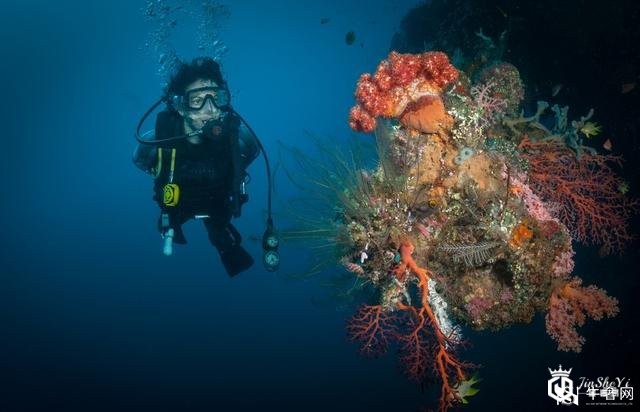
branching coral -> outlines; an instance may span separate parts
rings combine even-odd
[[[399,246],[400,261],[393,270],[393,275],[402,282],[415,281],[420,298],[418,306],[400,301],[387,313],[381,305],[371,306],[363,306],[351,320],[348,329],[351,337],[360,342],[362,352],[367,355],[378,354],[386,351],[389,344],[389,337],[393,336],[400,346],[400,358],[410,379],[421,382],[430,371],[434,371],[442,382],[441,388],[440,405],[441,410],[445,410],[460,398],[456,388],[466,380],[468,370],[472,365],[460,361],[454,353],[453,348],[458,342],[458,335],[451,332],[447,334],[441,327],[443,322],[438,317],[430,302],[430,289],[431,275],[429,271],[419,266],[413,258],[414,246],[407,239]],[[402,318],[393,314],[397,312],[403,314],[405,321],[401,323],[402,327],[397,324]]]
[[[530,166],[528,175],[533,189],[548,203],[555,206],[555,213],[563,224],[567,226],[574,238],[582,242],[601,245],[603,253],[608,254],[615,251],[621,251],[626,243],[632,238],[627,222],[637,205],[636,201],[630,200],[617,189],[623,180],[615,173],[612,166],[620,164],[621,158],[617,156],[585,153],[579,157],[563,143],[553,140],[533,141],[526,137],[520,143],[521,154],[528,162]]]

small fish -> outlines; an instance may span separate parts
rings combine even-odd
[[[471,397],[477,394],[480,391],[472,385],[474,385],[482,380],[481,378],[480,380],[476,374],[467,380],[463,380],[456,385],[454,389],[457,396],[464,405],[470,402],[465,398]]]
[[[553,86],[551,90],[551,97],[555,97],[561,91],[563,87],[563,84],[559,83]]]
[[[610,139],[609,138],[603,143],[602,147],[608,151],[611,151],[612,149],[612,143]]]
[[[586,136],[584,137],[590,138],[594,136],[596,136],[600,133],[602,129],[600,125],[598,123],[594,122],[585,122],[578,130],[581,132]]]
[[[624,94],[625,94],[631,91],[635,88],[636,84],[636,82],[629,82],[631,83],[626,83],[622,84],[621,89],[621,93]]]
[[[324,17],[320,19],[320,24],[322,25],[326,24],[330,22],[330,18],[326,17]]]
[[[345,37],[345,41],[347,45],[351,45],[355,42],[356,38],[355,32],[354,31],[350,31],[346,33]]]

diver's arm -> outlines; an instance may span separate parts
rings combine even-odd
[[[151,145],[138,144],[133,154],[132,160],[136,167],[148,174],[155,174],[153,169],[156,165],[157,161],[157,149],[155,146]]]
[[[239,130],[239,145],[242,162],[243,169],[245,169],[258,157],[260,149],[258,145],[256,136],[246,127],[242,126]]]

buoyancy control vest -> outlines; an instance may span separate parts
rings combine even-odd
[[[214,129],[205,130],[205,136],[199,144],[194,144],[185,139],[177,142],[172,142],[171,146],[158,146],[157,162],[151,171],[156,176],[155,183],[156,198],[164,211],[179,210],[184,213],[195,214],[204,214],[211,210],[214,203],[218,206],[222,203],[226,204],[235,217],[240,216],[240,208],[247,198],[244,188],[245,179],[247,175],[245,169],[258,155],[258,145],[251,140],[251,134],[240,135],[240,121],[236,113],[229,113],[221,124],[217,124]],[[176,111],[166,110],[159,113],[156,119],[155,137],[159,140],[175,135],[184,134],[183,118]]]

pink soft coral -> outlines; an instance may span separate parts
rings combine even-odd
[[[554,289],[551,295],[549,311],[546,316],[546,328],[548,333],[558,344],[558,350],[580,352],[585,339],[577,332],[576,328],[583,325],[587,317],[597,320],[601,320],[604,316],[611,317],[618,313],[618,300],[607,295],[605,291],[594,286],[582,287],[580,278],[575,278],[562,284]]]

